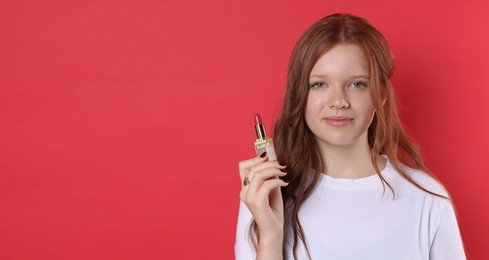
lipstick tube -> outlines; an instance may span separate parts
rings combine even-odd
[[[255,151],[258,156],[265,152],[267,153],[268,159],[270,161],[275,161],[277,160],[275,151],[272,138],[266,136],[265,126],[262,122],[260,114],[256,114],[255,119],[255,130],[257,135],[257,139],[254,143]]]

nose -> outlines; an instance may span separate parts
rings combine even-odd
[[[336,110],[349,108],[350,104],[348,100],[347,96],[344,92],[344,89],[342,88],[333,88],[332,91],[331,103],[330,107],[333,109],[337,109]]]

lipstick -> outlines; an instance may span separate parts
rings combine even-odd
[[[276,156],[273,144],[273,142],[272,138],[266,136],[266,134],[265,127],[259,114],[256,114],[255,119],[255,129],[257,137],[256,141],[254,143],[255,150],[257,155],[261,155],[264,152],[268,153],[267,154],[269,162],[270,161],[277,161]]]

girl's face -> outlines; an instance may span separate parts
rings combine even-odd
[[[320,57],[311,72],[309,79],[309,90],[305,113],[305,119],[308,126],[316,137],[319,147],[349,147],[363,143],[368,145],[367,136],[368,128],[373,120],[374,110],[370,95],[369,82],[369,71],[366,57],[362,49],[354,44],[344,43],[335,46]]]

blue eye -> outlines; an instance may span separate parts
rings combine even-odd
[[[310,86],[312,88],[324,88],[326,86],[325,83],[321,82],[313,82],[315,83],[311,83]]]
[[[366,83],[361,81],[356,81],[354,82],[353,82],[349,85],[352,86],[354,88],[362,88],[367,87]]]

